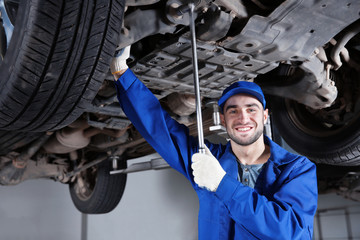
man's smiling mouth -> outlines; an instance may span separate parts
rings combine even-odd
[[[236,132],[237,131],[244,132],[248,131],[252,129],[251,127],[235,127]]]

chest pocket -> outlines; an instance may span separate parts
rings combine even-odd
[[[273,194],[277,192],[281,185],[281,182],[279,178],[280,171],[279,170],[273,163],[269,162],[267,162],[259,175],[257,180],[255,184],[255,188],[254,188],[259,194],[264,195],[271,198]]]

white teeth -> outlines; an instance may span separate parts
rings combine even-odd
[[[247,128],[237,128],[238,131],[246,131],[250,130],[250,127],[245,127]]]

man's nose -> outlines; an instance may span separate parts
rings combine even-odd
[[[237,116],[239,121],[242,123],[244,123],[248,121],[248,114],[244,111],[239,111],[238,116]]]

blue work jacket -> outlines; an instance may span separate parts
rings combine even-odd
[[[317,206],[317,188],[316,169],[315,165],[305,157],[292,154],[279,146],[268,138],[264,137],[265,144],[270,146],[271,155],[256,182],[254,189],[244,185],[237,180],[238,172],[237,160],[232,151],[230,143],[223,145],[206,142],[213,155],[218,159],[226,174],[215,192],[210,192],[197,186],[193,179],[191,164],[191,157],[198,149],[197,139],[189,135],[188,128],[172,119],[162,108],[155,96],[147,88],[131,71],[127,70],[115,83],[119,101],[125,113],[136,128],[149,143],[169,164],[173,168],[180,172],[190,181],[198,196],[199,200],[198,232],[200,240],[266,239],[279,240],[312,239],[313,221]]]

